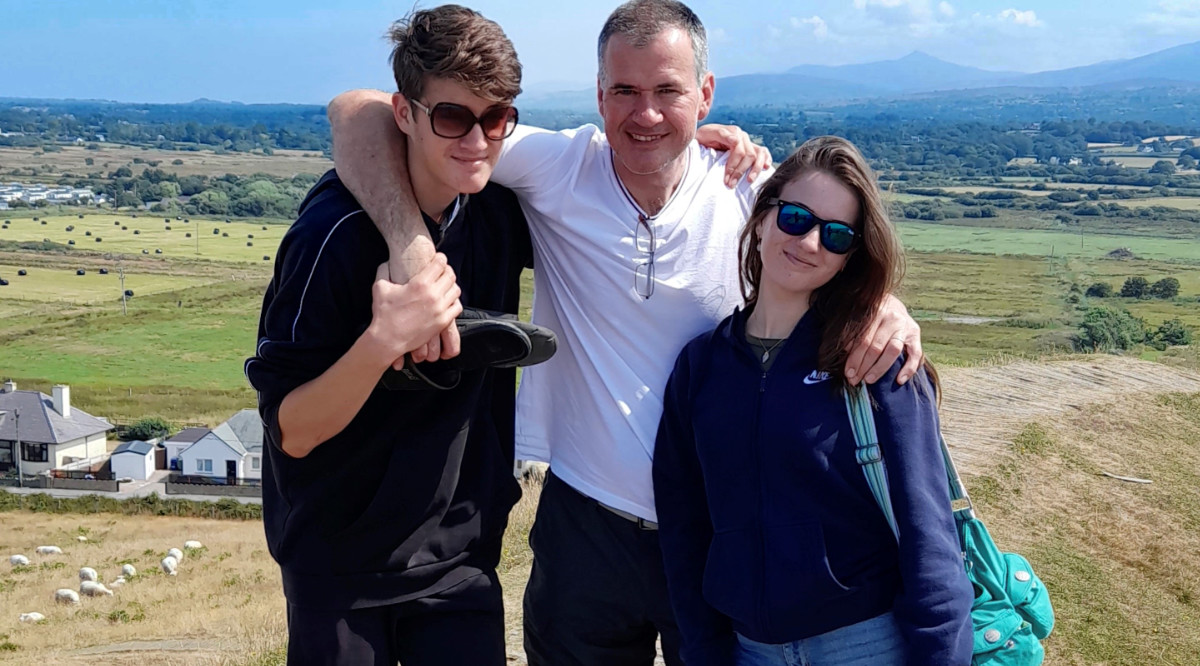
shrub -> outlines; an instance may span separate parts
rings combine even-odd
[[[1088,297],[1101,298],[1111,297],[1113,293],[1113,288],[1109,283],[1101,282],[1097,282],[1088,287],[1085,295]]]
[[[1095,352],[1100,351],[1127,350],[1144,341],[1146,336],[1144,322],[1134,317],[1126,310],[1099,306],[1089,308],[1085,314],[1079,329],[1078,343],[1081,350]]]
[[[1178,296],[1180,284],[1176,278],[1168,277],[1160,280],[1152,284],[1149,288],[1149,295],[1161,299],[1170,299]]]
[[[1150,284],[1147,279],[1141,276],[1135,276],[1127,279],[1123,285],[1120,294],[1122,297],[1133,298],[1148,298]]]
[[[1176,318],[1164,322],[1157,330],[1154,335],[1155,346],[1164,350],[1167,346],[1173,346],[1190,345],[1192,340],[1191,330],[1184,326],[1180,319]]]
[[[170,432],[171,428],[169,423],[160,417],[148,417],[140,420],[125,429],[121,436],[124,440],[148,440],[157,437],[166,437]]]

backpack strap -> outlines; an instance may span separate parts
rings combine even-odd
[[[898,528],[891,502],[886,470],[878,440],[870,398],[865,386],[861,384],[853,387],[848,387],[843,391],[849,419],[856,443],[856,459],[863,471],[873,496],[883,513],[895,537],[899,539]]]

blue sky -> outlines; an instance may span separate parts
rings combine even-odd
[[[0,0],[0,96],[111,99],[123,101],[178,102],[202,97],[249,102],[323,103],[340,90],[362,86],[388,88],[392,85],[383,32],[412,5],[407,2],[283,0]],[[718,76],[785,69],[798,64],[844,64],[899,57],[918,49],[952,62],[997,70],[1040,71],[1136,56],[1200,39],[1200,0],[1131,0],[1120,2],[1069,0],[744,0],[739,2],[691,1],[711,34],[710,66]],[[524,64],[526,89],[583,88],[595,81],[594,37],[617,1],[479,0],[465,3],[500,23],[513,41]]]

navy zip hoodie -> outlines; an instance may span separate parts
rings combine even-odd
[[[285,595],[291,605],[336,611],[397,603],[438,593],[470,577],[495,570],[509,511],[521,494],[513,473],[515,369],[464,372],[459,386],[449,391],[392,391],[378,386],[346,428],[301,459],[283,453],[277,411],[286,394],[323,373],[348,350],[371,321],[372,288],[378,266],[389,258],[384,239],[332,170],[313,187],[278,250],[274,275],[264,298],[256,355],[246,362],[246,375],[259,394],[259,409],[265,424],[264,521],[269,550],[282,569]],[[456,275],[464,305],[512,313],[517,311],[520,273],[533,259],[526,221],[512,192],[490,185],[470,197],[442,233],[427,217],[426,222]]]
[[[732,666],[736,632],[758,642],[780,644],[807,638],[893,611],[909,649],[909,664],[951,666],[970,663],[972,647],[970,609],[974,595],[961,558],[940,449],[934,392],[923,371],[902,387],[895,384],[900,362],[869,390],[877,405],[875,418],[900,534],[898,545],[855,459],[855,441],[839,385],[817,369],[820,332],[814,312],[805,315],[779,350],[769,372],[762,371],[760,352],[745,342],[746,309],[738,311],[683,348],[666,389],[653,470],[661,543],[672,605],[682,634],[684,662],[689,666]]]

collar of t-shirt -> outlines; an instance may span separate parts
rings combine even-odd
[[[465,210],[465,206],[468,198],[468,194],[459,194],[455,199],[443,212],[440,223],[421,210],[422,217],[428,231],[435,242],[435,246],[439,244],[450,226]]]

